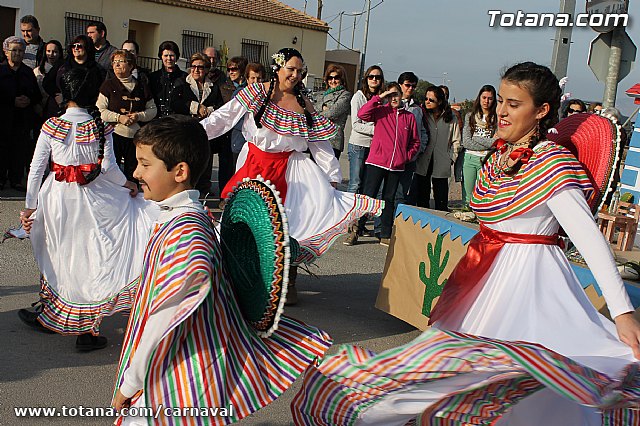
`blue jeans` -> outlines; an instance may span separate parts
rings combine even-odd
[[[349,179],[348,192],[355,193],[362,193],[362,184],[364,180],[365,166],[365,162],[369,153],[369,148],[361,146],[355,145],[349,143],[348,146],[349,174]]]

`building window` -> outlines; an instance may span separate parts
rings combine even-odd
[[[65,12],[65,46],[68,46],[71,41],[74,38],[79,35],[86,35],[86,27],[89,23],[93,21],[97,21],[102,22],[104,18],[97,16],[87,15],[68,12]]]
[[[270,68],[270,61],[268,57],[268,50],[269,44],[266,42],[248,39],[242,39],[241,49],[241,55],[246,58],[250,62],[261,63],[268,71]]]
[[[182,49],[181,56],[188,61],[189,59],[194,53],[203,51],[205,47],[213,46],[214,40],[213,34],[206,33],[187,30],[183,30],[182,37]]]

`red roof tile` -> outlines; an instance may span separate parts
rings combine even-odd
[[[230,0],[146,0],[153,2],[202,10],[218,14],[234,16],[263,21],[305,28],[326,32],[330,31],[327,23],[321,20],[306,14],[277,0],[252,0],[248,1]]]

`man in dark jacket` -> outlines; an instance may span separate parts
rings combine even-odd
[[[10,36],[3,42],[3,49],[8,61],[0,65],[0,122],[5,136],[0,139],[0,189],[4,189],[7,177],[13,189],[23,192],[27,189],[21,184],[24,176],[25,156],[28,148],[30,133],[35,118],[33,106],[41,101],[41,94],[33,70],[23,63],[26,44],[21,38]]]
[[[107,39],[107,29],[103,22],[93,21],[86,26],[86,35],[92,39],[96,51],[95,55],[95,59],[98,64],[104,71],[104,76],[111,68],[111,55],[116,50],[116,47],[112,46]]]

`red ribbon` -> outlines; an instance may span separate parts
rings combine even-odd
[[[523,164],[527,164],[534,152],[531,148],[521,147],[511,151],[509,154],[509,158],[514,161],[519,161]],[[498,139],[493,143],[492,147],[502,154],[504,154],[511,147],[513,147],[513,145],[503,139]]]
[[[84,185],[88,183],[83,172],[89,173],[97,168],[97,164],[69,165],[64,166],[52,162],[51,169],[55,174],[55,179],[60,182],[67,182],[69,183],[76,182],[80,185]]]
[[[245,163],[236,172],[223,189],[220,196],[225,199],[229,197],[235,185],[243,179],[247,177],[252,179],[260,175],[266,180],[270,180],[279,193],[283,204],[286,198],[287,188],[286,173],[289,157],[292,151],[282,152],[265,152],[249,141],[249,151]]]
[[[430,325],[443,318],[462,318],[468,311],[482,289],[482,279],[492,265],[497,255],[506,243],[517,244],[531,244],[554,245],[562,246],[562,241],[559,234],[546,235],[519,234],[503,232],[491,229],[480,223],[480,232],[469,241],[466,253],[456,266],[446,282],[439,300],[433,310],[429,321]]]

